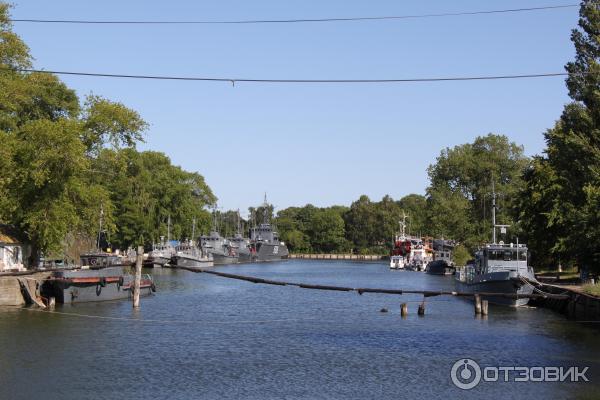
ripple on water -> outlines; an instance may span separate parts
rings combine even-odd
[[[491,308],[487,320],[474,318],[471,303],[461,299],[438,297],[428,299],[425,318],[415,315],[419,295],[401,296],[305,290],[293,287],[268,286],[181,271],[163,270],[155,272],[158,294],[142,300],[142,310],[133,312],[130,303],[124,301],[58,307],[56,311],[116,318],[95,319],[30,311],[0,312],[0,398],[25,399],[37,397],[68,399],[89,398],[90,394],[103,399],[191,398],[260,399],[315,399],[416,398],[430,399],[463,398],[567,398],[599,386],[540,384],[482,384],[472,391],[466,392],[453,387],[449,377],[450,368],[457,359],[470,357],[486,365],[569,365],[584,362],[598,371],[600,350],[595,330],[573,324],[546,310]],[[452,279],[419,273],[390,271],[385,263],[295,261],[223,267],[222,271],[290,281],[348,286],[436,290],[453,288]],[[404,320],[399,316],[399,304],[409,300],[410,315]],[[378,311],[384,307],[391,312],[383,314]],[[154,320],[148,323],[128,319]]]

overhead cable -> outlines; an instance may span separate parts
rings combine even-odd
[[[562,5],[555,5],[523,8],[454,12],[407,15],[383,16],[342,17],[324,18],[275,19],[237,20],[90,20],[68,19],[48,19],[16,18],[10,19],[11,22],[24,23],[70,24],[124,25],[223,25],[246,24],[270,24],[303,23],[346,22],[371,21],[398,20],[449,17],[513,13],[563,9],[580,7],[580,4],[564,4]]]
[[[473,76],[456,76],[409,78],[375,79],[270,79],[223,77],[204,77],[182,76],[146,75],[125,74],[66,71],[35,69],[16,69],[20,72],[53,74],[60,75],[95,77],[135,79],[159,80],[194,81],[217,82],[224,82],[233,84],[240,83],[248,83],[275,84],[279,83],[300,84],[377,84],[404,83],[415,83],[434,82],[457,81],[500,80],[513,79],[524,79],[566,76],[570,74],[566,72],[538,73],[524,74],[491,75]]]

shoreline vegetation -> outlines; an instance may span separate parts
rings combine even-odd
[[[289,207],[274,213],[273,206],[250,208],[253,222],[261,222],[266,215],[277,225],[282,240],[296,253],[317,253],[388,254],[402,214],[408,214],[408,229],[413,235],[452,239],[459,243],[454,255],[457,265],[464,264],[476,248],[489,240],[491,207],[489,203],[492,185],[499,194],[497,222],[511,226],[505,242],[528,243],[533,267],[555,271],[561,266],[597,274],[600,270],[600,57],[597,33],[600,29],[600,5],[598,1],[584,0],[581,5],[579,26],[572,34],[576,57],[566,65],[566,85],[571,98],[555,125],[544,133],[546,148],[541,156],[525,157],[523,146],[510,141],[507,136],[493,133],[476,137],[473,142],[442,149],[436,160],[428,169],[429,184],[424,195],[410,194],[397,200],[385,195],[379,202],[363,195],[349,206],[316,207],[309,204],[302,207]],[[165,154],[153,151],[138,151],[135,146],[142,142],[149,125],[137,112],[120,103],[92,94],[81,99],[54,74],[23,72],[34,64],[28,46],[12,30],[7,2],[0,3],[0,185],[0,223],[17,227],[26,235],[32,249],[29,265],[36,265],[41,256],[76,259],[78,253],[95,245],[122,249],[143,245],[148,249],[164,235],[170,217],[172,237],[180,239],[192,237],[192,220],[196,220],[196,232],[207,233],[212,226],[209,209],[217,200],[201,174],[176,167]],[[216,212],[224,236],[236,231],[236,211]],[[396,178],[390,170],[390,185],[401,185],[401,174]],[[103,219],[103,233],[98,235],[98,219]]]

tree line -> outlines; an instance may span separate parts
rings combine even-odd
[[[465,248],[472,250],[491,239],[491,206],[492,184],[498,193],[497,222],[508,224],[515,213],[515,204],[518,192],[523,185],[522,173],[530,161],[523,154],[523,147],[511,142],[503,135],[490,134],[476,138],[474,142],[442,150],[435,163],[429,167],[428,172],[430,182],[425,195],[411,194],[396,200],[387,195],[379,201],[373,201],[365,194],[348,207],[340,206],[321,208],[310,205],[302,207],[291,207],[278,212],[276,222],[281,235],[293,252],[346,252],[387,254],[393,244],[394,235],[399,232],[399,222],[407,215],[407,233],[416,236],[428,236],[458,240]],[[509,238],[515,238],[519,231],[515,226],[515,234]]]
[[[430,181],[425,196],[411,195],[394,202],[388,195],[377,203],[363,195],[348,208],[342,207],[317,208],[310,205],[301,208],[295,207],[280,211],[277,219],[282,236],[294,251],[336,251],[381,252],[388,246],[402,210],[411,216],[413,231],[439,237],[443,236],[457,240],[470,252],[491,238],[491,198],[492,184],[498,193],[497,224],[512,225],[505,240],[527,242],[532,255],[531,262],[538,268],[556,268],[559,264],[600,272],[600,1],[585,0],[581,3],[578,27],[573,29],[571,38],[575,48],[575,59],[564,67],[569,74],[566,83],[572,101],[566,105],[556,124],[544,133],[546,145],[543,154],[528,158],[524,156],[523,147],[509,141],[506,136],[491,134],[476,138],[473,142],[442,150],[436,162],[427,169]]]
[[[425,195],[411,194],[395,201],[389,195],[376,202],[363,195],[349,206],[316,207],[312,205],[285,208],[274,215],[272,207],[252,208],[250,221],[242,221],[243,227],[262,221],[266,217],[277,224],[282,239],[296,252],[332,252],[387,253],[403,213],[408,214],[409,233],[455,239],[469,252],[491,239],[491,194],[493,186],[498,195],[497,223],[512,226],[503,240],[528,242],[536,268],[554,267],[561,263],[600,271],[600,1],[585,0],[581,3],[579,25],[570,35],[575,47],[575,59],[566,65],[568,76],[566,83],[572,101],[566,105],[555,125],[544,133],[546,147],[543,154],[529,158],[524,155],[523,147],[498,133],[478,137],[472,142],[442,150],[434,163],[428,169],[429,183]],[[81,98],[53,74],[21,72],[32,66],[32,57],[26,44],[11,29],[8,4],[0,2],[0,223],[14,225],[25,233],[32,245],[34,258],[40,255],[69,253],[74,243],[93,243],[102,217],[104,236],[116,249],[141,244],[148,246],[167,232],[167,219],[171,220],[173,238],[191,237],[194,220],[198,232],[207,232],[214,223],[206,206],[216,203],[216,198],[200,174],[186,171],[172,164],[167,156],[158,152],[137,150],[136,145],[143,141],[148,125],[137,112],[120,103],[92,94]],[[222,212],[223,230],[237,232],[237,212]]]
[[[119,103],[91,94],[82,99],[53,74],[20,72],[32,66],[32,57],[26,44],[13,32],[9,19],[9,5],[0,2],[0,223],[14,225],[25,233],[32,246],[31,264],[35,265],[39,256],[55,254],[60,257],[73,251],[72,246],[91,247],[97,237],[101,218],[103,222],[103,241],[107,240],[116,248],[126,248],[132,245],[152,243],[167,232],[167,219],[171,216],[174,237],[191,236],[192,221],[196,220],[200,229],[210,224],[210,217],[204,207],[215,202],[215,197],[201,175],[175,167],[163,153],[136,150],[136,145],[142,141],[148,125],[137,112]]]

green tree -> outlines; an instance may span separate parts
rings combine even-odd
[[[117,102],[112,102],[99,96],[91,95],[86,98],[82,116],[83,124],[82,140],[86,147],[89,154],[97,155],[105,144],[110,144],[114,149],[123,147],[134,148],[137,143],[143,141],[143,132],[147,129],[148,125],[137,112],[128,108],[122,104]]]
[[[521,194],[520,213],[522,224],[527,232],[535,254],[547,254],[537,260],[544,265],[555,265],[561,262],[600,270],[600,230],[599,219],[600,202],[600,3],[596,0],[583,0],[580,11],[579,28],[573,30],[571,37],[575,47],[576,59],[565,66],[569,74],[566,82],[572,102],[566,106],[556,125],[545,133],[546,147],[545,155],[537,158],[525,175],[526,185]]]
[[[201,175],[185,171],[178,167],[172,165],[170,159],[162,153],[150,151],[138,152],[134,149],[127,148],[119,150],[103,149],[94,163],[96,172],[94,176],[97,183],[102,183],[110,195],[111,201],[115,207],[115,225],[112,237],[114,246],[125,248],[131,245],[149,245],[167,235],[167,222],[170,216],[172,237],[180,239],[192,237],[193,220],[196,219],[196,235],[209,231],[211,224],[211,217],[204,207],[217,201]]]
[[[12,70],[23,68],[31,67],[31,58],[28,46],[12,31],[12,26],[9,13],[11,6],[5,2],[0,2],[0,66],[3,68],[8,68]]]
[[[523,155],[523,147],[512,142],[504,135],[489,134],[482,137],[477,137],[474,142],[443,150],[435,163],[429,167],[430,185],[427,190],[432,233],[454,239],[464,243],[471,249],[477,245],[490,240],[491,232],[491,192],[493,183],[498,194],[497,224],[514,224],[518,194],[523,186],[522,175],[530,160]],[[507,239],[511,239],[518,234],[516,225]]]
[[[351,204],[350,209],[345,215],[346,237],[354,246],[355,250],[368,249],[376,242],[375,236],[376,216],[375,207],[367,195],[362,195],[359,199]]]
[[[311,246],[315,251],[329,253],[334,252],[338,252],[344,248],[346,244],[345,236],[344,221],[340,214],[333,209],[329,208],[319,210],[314,214],[310,224],[309,235]]]
[[[457,245],[454,249],[452,253],[452,259],[456,267],[457,266],[463,266],[472,258],[471,254],[465,246],[461,245]]]
[[[135,147],[148,125],[138,113],[118,103],[93,95],[87,97],[82,108],[76,93],[52,74],[20,72],[31,65],[29,50],[23,41],[12,31],[6,3],[0,2],[0,167],[3,172],[0,178],[0,222],[18,226],[26,233],[34,248],[32,263],[40,255],[64,250],[67,240],[82,237],[92,238],[96,236],[101,207],[106,231],[117,245],[125,247],[131,244],[149,244],[166,233],[166,220],[172,215],[174,237],[191,237],[192,219],[198,220],[198,232],[211,221],[203,207],[217,201],[200,174],[185,171],[173,165],[167,157],[157,152],[136,152]]]
[[[85,185],[85,172],[88,168],[89,160],[85,157],[84,148],[79,138],[79,124],[75,121],[62,119],[58,121],[36,120],[23,125],[16,134],[13,150],[14,177],[9,186],[9,196],[14,207],[11,211],[10,220],[28,233],[34,250],[31,262],[35,262],[40,253],[60,251],[67,233],[82,227],[85,223],[82,218],[84,214],[82,209],[85,203],[85,191],[91,189]]]
[[[403,213],[407,215],[407,233],[417,234],[421,233],[425,235],[431,234],[428,211],[427,210],[427,198],[424,196],[416,194],[410,194],[403,197],[397,202],[400,212],[398,216],[398,221],[396,221],[396,229],[398,226],[397,224],[402,218]]]

